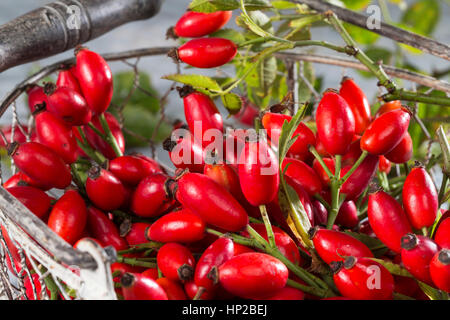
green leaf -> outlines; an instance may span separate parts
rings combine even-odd
[[[376,257],[380,257],[386,253],[388,249],[379,239],[370,237],[370,236],[363,234],[353,232],[349,231],[343,231],[347,234],[355,238],[363,243],[373,252]]]
[[[207,94],[214,93],[218,93],[222,92],[220,85],[213,79],[209,77],[203,75],[191,74],[171,74],[173,75],[168,75],[161,78],[181,83],[192,86],[195,89]]]
[[[218,11],[233,10],[240,8],[240,0],[194,0],[189,4],[189,9],[193,11],[200,12],[209,13]],[[266,0],[245,0],[246,9],[250,11],[255,10],[259,10],[272,8],[270,1]]]
[[[114,89],[113,104],[120,106],[125,102],[128,103],[142,106],[154,113],[158,112],[160,108],[159,94],[152,86],[149,75],[143,72],[140,72],[138,81],[140,89],[134,90],[135,80],[135,73],[130,71],[126,72],[121,72],[114,74]],[[133,94],[129,97],[131,91]]]
[[[273,84],[276,78],[277,72],[277,61],[275,57],[271,57],[267,59],[265,59],[259,63],[258,69],[259,73],[260,87],[264,93],[264,96],[267,95]]]
[[[380,36],[377,34],[367,30],[354,25],[348,23],[344,23],[345,28],[353,39],[360,44],[363,44],[368,45],[373,44],[378,40]]]
[[[420,0],[412,4],[404,14],[402,18],[402,23],[410,27],[412,31],[422,35],[430,35],[434,30],[436,26],[439,21],[440,15],[440,6],[438,0]]]
[[[302,79],[299,79],[299,95],[298,100],[301,101],[307,101],[311,98],[312,94],[309,88],[306,84]],[[309,81],[309,83],[313,85],[315,81],[315,76],[314,69],[312,64],[308,62],[304,62],[303,65],[303,74],[305,78]]]
[[[161,115],[152,113],[140,105],[132,105],[130,104],[125,107],[123,111],[124,121],[124,127],[130,131],[149,140],[149,139],[153,138],[153,132],[158,124],[161,120]],[[162,122],[159,127],[159,129],[155,137],[154,142],[161,142],[170,135],[172,128],[169,124]],[[148,143],[130,134],[125,131],[124,133],[126,141],[127,147],[141,147],[148,146]]]
[[[222,101],[225,107],[229,112],[232,115],[239,113],[240,110],[242,106],[242,99],[237,95],[233,93],[228,93],[226,94],[221,96]]]
[[[343,2],[347,8],[354,10],[360,10],[366,8],[371,2],[371,0],[341,0],[341,2]]]
[[[275,9],[280,10],[296,9],[297,7],[297,5],[291,2],[287,1],[280,0],[278,1],[272,1],[272,5]]]
[[[236,44],[238,45],[246,41],[246,40],[243,34],[234,29],[225,28],[210,34],[210,37],[215,37],[227,39],[232,41]]]
[[[438,290],[420,281],[418,281],[418,284],[421,289],[430,299],[431,300],[446,300],[445,294]]]
[[[382,259],[370,258],[370,259],[375,261],[379,263],[388,269],[389,272],[394,275],[412,278],[414,278],[406,269],[402,267],[398,264],[393,263]]]

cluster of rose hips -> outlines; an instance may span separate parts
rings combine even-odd
[[[280,164],[275,152],[279,145],[284,126],[294,119],[290,115],[266,111],[260,120],[268,136],[250,139],[229,131],[221,141],[222,151],[207,149],[211,142],[204,138],[210,129],[224,134],[223,118],[210,97],[189,87],[181,88],[187,125],[177,125],[174,131],[182,129],[183,135],[174,134],[163,144],[177,170],[173,176],[166,173],[156,161],[142,155],[123,155],[125,144],[119,122],[107,111],[112,95],[112,77],[106,62],[96,53],[81,48],[74,67],[60,73],[57,84],[31,88],[28,93],[35,124],[31,142],[22,141],[26,136],[14,135],[15,142],[4,141],[19,172],[5,182],[4,187],[65,240],[76,247],[81,239],[90,238],[103,247],[112,246],[118,251],[118,261],[111,266],[118,296],[128,300],[245,299],[301,300],[306,299],[393,299],[395,292],[421,300],[425,297],[417,281],[450,293],[450,216],[448,211],[440,215],[437,191],[431,178],[423,167],[415,167],[406,176],[400,201],[383,190],[364,195],[377,170],[389,174],[391,163],[405,163],[412,158],[412,142],[408,132],[410,113],[398,102],[384,104],[373,118],[366,96],[353,80],[344,78],[339,92],[329,90],[324,93],[316,112],[316,133],[304,122],[296,127],[286,156]],[[236,47],[230,40],[210,38],[190,40],[176,51],[178,58],[194,67],[207,68],[220,66],[230,61],[236,53]],[[180,37],[203,37],[219,29],[232,17],[230,11],[207,14],[187,12],[173,30]],[[309,224],[310,246],[306,245],[287,221],[288,211],[281,198],[283,180],[298,197]],[[345,231],[347,229],[380,240],[389,250],[378,260],[374,260],[374,252],[364,243]],[[308,272],[311,262],[321,264],[333,277],[335,289],[326,284],[317,268]],[[8,265],[19,271],[22,267],[19,255],[3,229],[13,260]],[[64,196],[52,200],[45,192],[53,188],[65,189]],[[359,221],[358,205],[368,203],[367,220]],[[408,275],[392,274],[387,265],[407,269]],[[436,230],[428,237],[416,233],[434,225]],[[24,284],[30,289],[30,278]],[[30,299],[34,295],[27,290]]]

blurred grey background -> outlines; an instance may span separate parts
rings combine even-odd
[[[141,21],[125,25],[87,44],[90,49],[103,53],[120,51],[146,47],[174,45],[174,42],[165,40],[166,30],[175,23],[185,10],[191,0],[165,0],[160,13],[155,17],[146,21]],[[175,66],[169,57],[161,56],[162,57],[143,58],[139,65],[142,71],[148,72],[151,76],[155,87],[162,93],[172,84],[166,80],[162,80],[161,76],[175,72]],[[49,0],[19,0],[9,1],[1,0],[0,5],[0,25],[18,16],[50,2]],[[2,98],[31,71],[33,64],[27,64],[9,70],[0,74],[0,98]],[[343,74],[347,74],[359,78],[359,74],[352,70],[347,70],[337,67],[316,65],[316,72],[325,76],[324,88],[331,87],[337,87]],[[407,58],[426,71],[448,68],[449,62],[426,54],[419,56],[411,55]],[[450,10],[448,2],[442,1],[441,19],[433,37],[444,43],[450,43],[450,30],[447,18],[450,17]],[[325,40],[336,43],[342,43],[340,37],[328,28],[319,28],[313,30],[313,38]],[[370,99],[376,95],[376,80],[368,80],[363,78],[359,80]],[[170,98],[170,107],[169,112],[179,114],[181,110],[180,99],[173,93]],[[70,56],[74,53],[71,51],[40,61],[38,65],[43,66]],[[113,71],[130,69],[121,62],[111,64]],[[389,48],[394,45],[389,39],[383,39],[376,44]],[[391,6],[393,19],[396,20],[401,13],[398,8]],[[324,50],[329,54],[336,53]],[[234,22],[229,24],[233,26]]]

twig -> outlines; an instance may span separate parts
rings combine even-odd
[[[396,41],[406,44],[419,49],[423,51],[444,59],[450,60],[450,47],[447,45],[426,37],[410,32],[380,21],[378,21],[380,24],[380,28],[369,30],[373,32]],[[309,6],[310,8],[323,13],[330,10],[334,12],[339,19],[362,28],[367,29],[367,21],[368,17],[360,13],[336,6],[321,0],[290,0],[291,2],[305,4]]]

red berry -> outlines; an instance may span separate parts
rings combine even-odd
[[[309,195],[313,196],[315,194],[320,192],[323,188],[322,183],[315,171],[305,163],[302,161],[291,158],[285,158],[282,165],[283,172],[287,165],[288,167],[284,174],[299,184],[307,191]]]
[[[326,187],[330,185],[330,178],[326,172],[325,170],[317,159],[314,159],[313,164],[313,168],[317,175],[320,179],[324,187]],[[331,158],[323,158],[323,160],[325,164],[328,168],[333,175],[335,172],[335,164],[333,159]]]
[[[129,229],[126,232],[125,238],[128,244],[132,246],[141,244],[146,243],[149,241],[146,237],[146,232],[151,225],[152,224],[137,222],[129,225]],[[123,232],[123,230],[121,225],[121,232],[123,236],[122,230]]]
[[[388,160],[394,163],[399,164],[404,163],[410,160],[413,154],[413,144],[412,139],[409,133],[407,132],[402,139],[399,144],[390,151],[385,156]]]
[[[135,186],[139,184],[141,180],[154,173],[160,172],[160,169],[156,169],[153,164],[143,159],[139,158],[135,156],[122,156],[114,159],[110,161],[108,167],[109,171],[115,175],[119,179],[124,183],[130,185]]]
[[[197,214],[207,223],[223,229],[227,231],[240,231],[248,224],[248,216],[246,212],[242,207],[226,189],[205,175],[194,173],[186,173],[178,181],[178,186],[176,194],[176,199],[186,208]]]
[[[51,200],[49,196],[43,191],[39,189],[29,186],[17,186],[15,187],[7,188],[7,191],[10,193],[29,209],[33,213],[38,217],[44,221],[48,213],[51,206]]]
[[[439,248],[432,240],[426,237],[409,233],[402,238],[401,241],[402,248],[401,255],[402,262],[405,268],[417,279],[428,284],[432,285],[433,283],[431,279],[429,267],[433,256],[438,252]]]
[[[176,136],[175,131],[172,135],[176,137],[169,138],[164,141],[163,146],[164,150],[169,151],[169,156],[174,166],[180,169],[189,169],[190,172],[197,172],[202,173],[204,169],[205,163],[206,154],[204,149],[200,142],[196,140],[192,134],[186,129],[182,129],[182,135]]]
[[[116,210],[122,206],[126,199],[126,192],[124,186],[120,180],[115,177],[112,173],[97,166],[93,166],[89,171],[89,175],[86,182],[86,192],[90,200],[100,209],[107,211]]]
[[[75,67],[65,70],[63,70],[59,72],[56,84],[59,87],[65,87],[73,90],[80,94],[82,94],[82,89],[81,91],[80,85],[74,74],[75,72]]]
[[[412,231],[411,226],[404,211],[401,206],[393,197],[382,191],[379,191],[369,196],[368,209],[368,217],[370,225],[377,236],[386,246],[397,253],[402,252],[401,244],[401,240],[404,235]]]
[[[346,195],[346,200],[354,200],[358,198],[364,191],[367,187],[374,176],[378,167],[379,160],[378,156],[371,155],[369,154],[358,167],[350,176],[342,186],[341,189],[341,193]],[[350,170],[351,166],[347,166],[342,168],[341,173],[341,178]]]
[[[341,227],[350,228],[354,228],[358,225],[359,221],[358,215],[358,211],[354,201],[344,201],[341,206],[338,213],[336,220],[336,224],[343,226]]]
[[[154,280],[147,276],[141,274],[125,273],[121,279],[122,289],[123,295],[125,300],[168,300],[167,294],[161,286]]]
[[[70,185],[72,178],[69,168],[66,165],[61,157],[52,150],[42,144],[34,142],[29,142],[16,146],[12,146],[11,155],[17,167],[30,178],[44,185],[60,189],[63,189]]]
[[[348,151],[354,135],[355,133],[355,119],[351,109],[345,100],[338,94],[331,91],[327,91],[322,98],[317,109],[316,116],[317,130],[318,136],[326,151],[327,152],[332,155],[343,155]]]
[[[51,229],[67,242],[73,244],[80,239],[86,225],[87,215],[86,205],[83,199],[76,190],[68,190],[54,205],[49,217],[48,224],[49,228]]]
[[[216,38],[202,38],[200,39],[195,39],[191,40],[179,47],[177,52],[180,60],[196,68],[212,68],[219,67],[231,61],[235,56],[237,52],[237,45],[228,39]]]
[[[301,291],[297,289],[289,287],[286,286],[280,290],[274,295],[265,299],[270,300],[304,300],[305,296],[305,294]]]
[[[390,273],[384,266],[377,262],[367,258],[363,258],[347,257],[343,263],[342,261],[332,263],[332,268],[335,273],[333,277],[336,286],[341,294],[345,297],[356,300],[392,300],[394,288],[394,281],[393,277]]]
[[[401,101],[397,100],[392,101],[388,102],[387,102],[382,105],[377,112],[375,118],[377,118],[383,114],[394,110],[400,109],[402,108]]]
[[[214,292],[217,286],[219,279],[218,280],[217,268],[234,256],[234,245],[232,240],[227,238],[219,238],[206,249],[198,261],[195,271],[194,278],[195,284],[199,287],[203,288],[207,291]]]
[[[153,241],[164,242],[162,243],[172,242],[189,243],[198,241],[204,238],[206,225],[204,221],[197,215],[187,210],[181,210],[181,211],[170,213],[163,216],[153,223],[147,232],[147,238]]]
[[[430,272],[433,282],[439,289],[450,293],[450,250],[444,249],[439,252],[435,254],[430,264]]]
[[[219,268],[219,279],[222,286],[231,293],[242,298],[250,299],[270,297],[285,286],[287,281],[289,272],[285,265],[277,259],[269,255],[261,253],[245,253],[234,257],[223,264]]]
[[[134,192],[131,202],[131,210],[137,215],[143,217],[155,217],[160,215],[172,207],[173,202],[168,196],[166,188],[167,176],[159,173],[155,173],[143,179],[139,184]]]
[[[90,108],[94,114],[100,114],[106,111],[112,99],[113,91],[113,79],[111,71],[105,60],[98,54],[84,48],[83,48],[76,53],[76,65],[74,73],[80,85],[84,97]]]
[[[67,87],[57,87],[51,83],[47,83],[45,87],[45,91],[48,96],[47,99],[48,103],[47,106],[47,110],[62,120],[67,126],[78,126],[86,124],[91,121],[92,113],[86,101],[82,95],[75,90]]]
[[[164,290],[167,295],[169,301],[170,300],[187,300],[187,297],[182,286],[181,287],[180,283],[167,278],[162,277],[155,280]]]
[[[32,113],[33,113],[38,105],[42,105],[45,102],[46,105],[48,105],[48,102],[46,94],[44,92],[44,88],[36,85],[27,91],[28,97],[28,105],[31,112]]]
[[[351,256],[358,258],[365,258],[363,257],[371,258],[373,255],[369,248],[365,244],[353,237],[347,234],[342,232],[324,229],[312,229],[311,234],[314,246],[320,258],[329,264],[333,261],[344,261],[346,257]]]
[[[389,173],[391,169],[391,162],[385,157],[381,155],[379,157],[379,161],[378,170],[381,172],[385,172],[383,173],[389,174]]]
[[[391,111],[382,115],[373,121],[364,133],[361,139],[361,149],[365,150],[374,155],[384,155],[388,153],[396,147],[400,143],[407,131],[410,119],[410,114],[403,109],[399,109],[397,110]]]
[[[435,233],[434,240],[439,246],[443,248],[450,249],[450,218],[447,218],[440,222],[438,226]]]
[[[417,167],[412,169],[405,180],[402,192],[402,198],[405,211],[412,226],[416,229],[421,229],[433,225],[436,219],[439,206],[438,195],[433,181],[427,172],[424,167]]]
[[[193,277],[194,273],[195,261],[193,257],[191,252],[185,247],[179,244],[175,243],[167,243],[160,248],[157,255],[157,263],[158,267],[164,275],[165,277],[175,281],[188,281]]]
[[[350,78],[345,77],[341,83],[341,86],[339,94],[345,99],[353,114],[355,119],[355,130],[356,134],[362,134],[369,125],[371,121],[371,114],[370,105],[368,100],[366,96],[359,86]]]
[[[242,190],[247,200],[251,205],[256,206],[270,203],[278,194],[280,179],[279,174],[278,161],[272,149],[263,141],[259,141],[257,142],[247,142],[239,158],[239,178]]]
[[[70,164],[76,161],[78,155],[77,150],[78,146],[75,138],[72,133],[72,131],[61,119],[46,111],[43,111],[36,115],[35,114],[36,131],[39,142],[48,147],[58,154],[66,163]]]
[[[188,11],[179,19],[174,28],[175,35],[179,37],[193,38],[202,37],[208,35],[217,31],[223,27],[230,19],[232,15],[232,11],[220,11],[209,13],[202,13],[198,12]]]
[[[110,220],[106,214],[94,207],[90,206],[88,209],[88,219],[87,226],[90,234],[94,237],[100,242],[102,246],[113,246],[117,250],[124,250],[128,248],[127,242],[120,236],[119,231],[117,227],[114,222]]]

